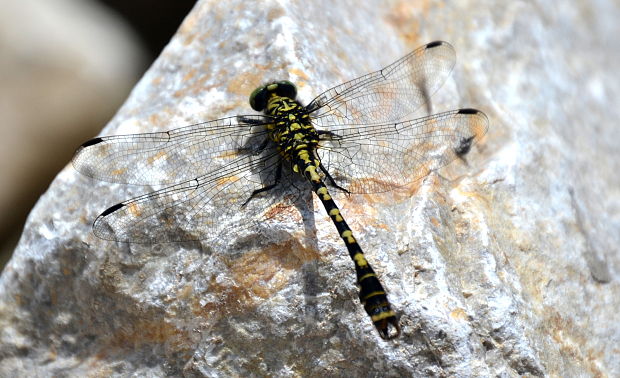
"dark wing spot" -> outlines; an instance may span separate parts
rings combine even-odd
[[[97,144],[103,142],[103,138],[98,137],[89,140],[83,143],[80,147],[84,148],[89,146]]]
[[[465,109],[460,109],[458,112],[458,114],[477,114],[481,112],[475,109],[467,108],[463,108]]]
[[[119,203],[105,210],[99,217],[104,217],[112,213],[125,206],[123,203]]]
[[[426,46],[427,49],[434,48],[439,46],[443,44],[443,41],[435,41],[428,43]]]

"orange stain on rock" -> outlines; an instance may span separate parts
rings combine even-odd
[[[194,302],[193,311],[196,315],[211,318],[216,317],[218,318],[246,312],[273,296],[279,291],[286,287],[293,276],[297,274],[304,263],[318,259],[320,255],[316,250],[303,247],[296,239],[292,239],[282,244],[272,245],[265,249],[257,251],[251,251],[243,254],[240,258],[227,262],[228,270],[232,284],[217,283],[214,277],[209,284],[209,293],[218,297],[217,301],[201,305],[198,297]]]
[[[461,308],[456,308],[450,312],[450,316],[454,319],[461,320],[465,320],[468,318],[467,314],[465,310]]]
[[[426,19],[431,5],[427,0],[422,1],[410,2],[398,2],[389,13],[388,22],[392,24],[396,30],[401,31],[401,38],[409,45],[419,45],[420,33],[420,19]]]
[[[164,159],[167,155],[164,150],[160,151],[156,154],[152,156],[147,159],[148,164],[152,164],[156,162],[157,160]]]
[[[140,349],[152,350],[157,345],[166,345],[167,350],[174,353],[179,358],[189,358],[191,355],[191,350],[195,342],[188,331],[182,330],[167,322],[163,318],[159,320],[137,320],[134,317],[135,322],[127,322],[120,326],[104,339],[101,344],[102,346],[97,356],[100,359],[105,359],[111,356],[117,355],[126,351],[134,351]]]
[[[299,69],[295,68],[291,68],[290,70],[289,68],[289,73],[298,77],[299,78],[307,81],[309,78],[307,74],[303,71]]]
[[[142,214],[139,205],[135,203],[132,203],[128,205],[128,210],[133,216],[138,217]]]
[[[248,71],[235,76],[229,81],[226,89],[228,92],[242,96],[249,96],[252,91],[261,84],[261,75],[257,74],[258,71],[254,72],[252,71]]]
[[[198,71],[195,69],[190,69],[183,77],[182,81],[186,82],[187,81],[191,80],[196,75]]]
[[[318,251],[305,248],[296,240],[291,239],[283,244],[274,245],[267,249],[254,253],[247,253],[232,266],[233,277],[235,277],[235,281],[239,283],[255,296],[262,298],[268,298],[274,293],[282,289],[288,282],[290,277],[298,271],[305,262],[318,258]]]
[[[218,158],[222,158],[226,159],[235,158],[239,156],[239,153],[236,151],[232,150],[230,151],[226,151],[223,153],[215,157]]]
[[[279,203],[272,206],[266,211],[265,216],[266,219],[281,220],[292,220],[296,222],[300,222],[302,220],[301,215],[295,206]]]
[[[120,175],[125,174],[123,173],[127,172],[127,168],[120,168],[111,171],[111,175],[117,176]]]
[[[227,176],[225,177],[220,178],[216,181],[216,185],[218,186],[221,186],[238,181],[240,177],[236,176]]]
[[[604,359],[604,353],[599,349],[598,351],[588,346],[588,336],[584,334],[581,327],[568,317],[564,317],[556,312],[552,312],[547,319],[546,330],[550,332],[550,335],[556,343],[560,350],[563,357],[578,361],[583,367],[589,371],[592,376],[602,377],[607,376],[599,367]],[[558,376],[563,375],[558,371]]]

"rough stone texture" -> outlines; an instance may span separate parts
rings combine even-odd
[[[393,343],[380,340],[357,301],[351,262],[326,215],[316,203],[313,214],[292,209],[290,216],[263,228],[212,244],[123,245],[99,240],[89,233],[91,220],[108,205],[152,189],[95,182],[66,167],[33,210],[17,250],[0,280],[0,375],[152,375],[409,376],[620,376],[620,289],[618,284],[620,231],[619,112],[620,81],[616,74],[620,51],[617,35],[618,4],[608,1],[554,3],[514,1],[500,7],[491,1],[432,2],[330,2],[329,8],[320,2],[261,2],[259,6],[236,2],[199,2],[165,50],[103,133],[147,132],[248,111],[247,96],[256,85],[278,77],[299,83],[301,98],[307,101],[327,87],[390,63],[410,49],[437,38],[452,42],[459,57],[455,71],[433,101],[434,111],[465,106],[479,107],[489,115],[492,125],[485,141],[471,151],[466,164],[458,162],[401,192],[378,196],[336,197],[400,313],[403,335]]]

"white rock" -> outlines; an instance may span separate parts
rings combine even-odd
[[[433,98],[434,111],[471,106],[484,110],[492,120],[487,138],[468,155],[466,164],[457,162],[413,186],[409,193],[336,198],[401,315],[402,337],[390,342],[381,340],[357,302],[352,264],[326,215],[315,203],[313,212],[292,211],[282,220],[216,243],[130,245],[97,240],[90,232],[90,222],[107,206],[152,189],[95,182],[65,168],[34,209],[15,254],[0,279],[1,375],[53,374],[242,376],[265,375],[292,376],[620,376],[615,349],[620,335],[618,270],[620,237],[619,130],[615,124],[620,111],[613,101],[619,96],[617,5],[607,1],[558,4],[514,2],[503,7],[472,1],[453,4],[431,2],[425,9],[405,1],[388,1],[379,6],[374,2],[301,3],[263,2],[260,7],[233,2],[200,2],[103,134],[153,131],[228,115],[249,113],[246,96],[259,84],[278,78],[297,82],[304,102],[332,85],[386,65],[412,48],[437,38],[453,42],[459,57],[453,76]]]

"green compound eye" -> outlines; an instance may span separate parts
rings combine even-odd
[[[292,82],[288,81],[280,81],[277,83],[276,93],[278,96],[287,97],[295,100],[297,92],[296,87]]]
[[[270,93],[274,93],[278,96],[283,97],[287,97],[292,99],[296,98],[297,91],[295,85],[289,81],[279,81],[262,86],[257,88],[251,93],[249,101],[252,108],[257,111],[262,111],[266,108]]]
[[[251,94],[249,100],[251,106],[254,110],[258,111],[262,111],[266,108],[268,96],[267,85],[256,88]]]

